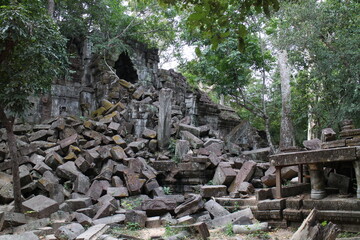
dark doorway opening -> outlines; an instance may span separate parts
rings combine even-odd
[[[138,81],[138,76],[133,64],[127,53],[123,52],[124,53],[121,53],[118,59],[115,63],[115,67],[117,76],[121,79],[123,79],[131,83],[134,83]]]

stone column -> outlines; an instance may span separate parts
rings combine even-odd
[[[325,197],[326,197],[325,186],[325,182],[324,173],[322,168],[322,164],[309,164],[309,168],[311,181],[311,199],[321,199]]]
[[[171,89],[164,88],[160,90],[159,97],[159,109],[158,132],[157,136],[158,140],[158,145],[160,150],[165,150],[168,146],[170,141],[171,131],[171,112],[172,110],[171,103],[173,92]]]
[[[360,160],[356,160],[358,161],[353,161],[353,165],[355,170],[356,179],[357,183],[357,198],[360,198]]]

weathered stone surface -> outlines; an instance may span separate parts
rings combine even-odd
[[[131,195],[140,194],[141,192],[141,190],[144,184],[145,180],[141,179],[140,179],[138,174],[130,173],[126,174],[125,175],[125,183],[128,190]]]
[[[207,225],[211,228],[216,228],[227,225],[229,223],[242,225],[247,224],[252,224],[253,215],[251,210],[249,208],[242,210],[226,215],[227,216],[218,217],[207,223]]]
[[[146,217],[146,213],[147,212],[143,211],[130,210],[126,212],[125,217],[125,224],[128,223],[138,223],[139,227],[145,227],[146,225],[147,215]]]
[[[105,202],[98,210],[93,219],[95,220],[101,218],[109,216],[114,214],[117,209],[111,202]]]
[[[98,200],[106,191],[109,186],[110,188],[110,185],[108,181],[100,180],[102,181],[94,180],[87,193],[85,194],[88,196],[92,199],[94,200]]]
[[[303,141],[303,143],[304,147],[309,150],[316,150],[321,148],[321,143],[322,143],[320,139],[316,138],[314,139]]]
[[[274,199],[272,200],[267,200],[259,201],[257,205],[259,211],[260,210],[281,210],[285,208],[286,204],[286,200],[284,199]]]
[[[108,194],[114,197],[121,198],[121,197],[125,197],[129,196],[128,189],[125,187],[108,187],[107,191],[107,195]]]
[[[82,213],[75,212],[74,215],[74,217],[78,223],[80,223],[83,227],[84,225],[84,227],[93,225],[93,222],[91,218],[86,215]]]
[[[78,134],[75,134],[71,136],[60,141],[59,144],[62,149],[63,149],[71,145],[75,145],[77,142]]]
[[[3,178],[1,179],[0,180],[0,201],[4,203],[9,203],[14,199],[13,188],[13,187],[11,179]]]
[[[224,185],[205,185],[200,188],[200,195],[204,198],[219,197],[226,196],[227,194],[227,187]]]
[[[158,216],[174,210],[177,206],[177,202],[175,200],[163,198],[162,199],[158,199],[144,200],[141,205],[142,210],[147,212],[147,216]]]
[[[321,136],[321,140],[322,142],[326,142],[331,141],[336,139],[336,132],[331,128],[326,128],[322,130]]]
[[[161,150],[163,150],[167,148],[170,140],[171,132],[171,115],[172,105],[171,101],[173,97],[173,91],[170,89],[164,88],[160,90],[159,95],[159,112],[158,131],[157,135],[158,145]]]
[[[48,217],[59,209],[59,204],[55,201],[51,199],[41,195],[38,195],[28,200],[23,202],[22,204],[25,211],[31,211],[30,215],[39,218],[43,218]]]
[[[14,235],[6,235],[0,236],[0,240],[39,240],[39,237],[37,236],[32,232],[25,232],[25,233]]]
[[[85,173],[92,165],[92,163],[86,160],[84,157],[80,156],[75,160],[74,164],[75,162],[75,164],[81,172]]]
[[[200,129],[199,127],[195,127],[190,125],[182,124],[180,122],[179,126],[179,130],[182,131],[187,131],[191,133],[197,137],[200,137]]]
[[[82,174],[81,174],[79,175],[78,175],[74,183],[73,187],[73,191],[84,194],[86,194],[90,187],[90,179],[86,176]]]
[[[234,180],[236,176],[236,172],[230,167],[223,167],[219,165],[216,170],[216,171],[212,180],[214,185],[228,185]]]
[[[56,170],[56,174],[60,177],[68,180],[75,181],[78,175],[82,175],[82,174],[77,168],[74,162],[69,161],[59,166]]]
[[[81,224],[77,223],[72,223],[61,227],[56,231],[55,232],[55,237],[59,240],[72,240],[76,239],[79,235],[85,231],[84,227]]]
[[[183,140],[187,140],[193,148],[196,148],[194,149],[201,147],[204,143],[203,141],[191,133],[187,131],[182,131],[181,130],[180,135]]]
[[[254,172],[256,167],[256,163],[253,161],[249,161],[245,162],[237,174],[235,179],[231,184],[228,190],[230,191],[228,192],[237,192],[239,189],[241,183],[245,181],[249,181],[251,178]]]
[[[137,142],[132,142],[127,146],[129,147],[135,152],[137,152],[141,150],[145,147],[145,142],[143,141],[135,141]]]
[[[92,222],[95,224],[113,224],[115,223],[119,224],[123,224],[125,220],[125,214],[115,214],[115,215],[102,218],[97,219]]]
[[[189,215],[196,212],[200,209],[203,208],[204,203],[202,201],[201,195],[191,194],[189,198],[183,203],[176,207],[174,211],[177,215],[177,217],[181,217],[184,216]]]
[[[217,202],[213,200],[210,200],[205,203],[204,208],[215,218],[228,215],[229,214],[230,214],[228,210],[227,210],[218,203]]]
[[[346,176],[339,174],[331,172],[329,175],[328,180],[328,186],[338,188],[340,194],[347,194],[349,190],[350,182],[350,178]]]
[[[68,206],[71,211],[75,211],[79,209],[86,208],[92,205],[91,199],[87,197],[86,198],[82,198],[70,199],[66,200],[66,202]]]
[[[146,128],[145,128],[142,134],[143,137],[147,139],[155,139],[157,136],[157,132],[153,130]]]
[[[239,187],[238,190],[238,192],[245,195],[246,194],[250,195],[250,194],[254,193],[255,189],[253,185],[251,183],[247,182],[242,182]]]
[[[156,216],[152,217],[148,217],[146,221],[146,228],[156,228],[161,227],[161,221],[160,216]]]
[[[98,224],[96,225],[91,227],[84,232],[80,234],[80,235],[76,237],[76,240],[90,240],[95,239],[99,237],[104,233],[106,232],[106,230],[110,227],[103,224]]]
[[[179,140],[176,142],[175,153],[176,158],[182,161],[184,160],[186,155],[189,151],[190,150],[189,143],[187,140]]]

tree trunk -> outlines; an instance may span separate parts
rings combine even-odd
[[[278,60],[281,82],[282,107],[281,123],[280,134],[280,141],[279,145],[280,149],[285,149],[295,145],[294,131],[292,122],[291,117],[291,100],[290,77],[290,69],[288,63],[287,50],[281,50],[278,55]]]
[[[305,240],[303,239],[310,240],[335,240],[339,232],[339,230],[336,225],[330,222],[325,225],[317,223],[316,219],[317,211],[316,209],[313,209],[308,216],[303,222],[302,224],[298,229],[293,235],[291,239],[292,240]]]
[[[54,0],[48,0],[48,13],[53,19],[55,8],[55,4]]]
[[[18,151],[16,143],[16,139],[13,131],[14,119],[11,119],[7,117],[3,108],[0,108],[0,121],[2,122],[6,129],[8,141],[8,146],[10,154],[10,156],[12,160],[12,169],[13,183],[13,187],[15,206],[15,212],[17,212],[21,213],[22,211],[21,187],[20,183],[19,168],[19,158]]]

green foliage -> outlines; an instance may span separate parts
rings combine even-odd
[[[271,239],[271,237],[268,232],[262,231],[256,231],[247,235],[247,239],[257,239],[266,240]]]
[[[67,56],[65,48],[65,38],[61,35],[57,26],[54,22],[48,15],[43,5],[38,1],[30,2],[24,0],[24,4],[20,3],[1,5],[0,18],[0,86],[2,90],[0,94],[0,103],[1,107],[13,115],[22,115],[31,105],[28,99],[29,95],[40,94],[47,90],[49,90],[54,77],[64,76],[67,60]]]
[[[342,232],[338,234],[337,238],[349,238],[358,237],[360,236],[360,232],[355,233],[351,232]]]
[[[209,185],[214,185],[213,180],[211,180],[206,184]]]
[[[217,49],[220,44],[228,39],[230,36],[236,39],[238,49],[243,51],[246,45],[245,40],[248,31],[248,27],[246,24],[246,17],[252,14],[252,10],[258,13],[263,12],[269,17],[271,10],[278,10],[279,4],[277,0],[265,1],[261,1],[253,0],[249,1],[223,0],[211,0],[207,1],[187,0],[178,1],[172,0],[160,0],[161,3],[175,5],[178,9],[190,11],[190,15],[186,19],[186,25],[190,32],[190,34],[206,40],[206,44],[212,46],[212,49]],[[199,56],[200,49],[197,49],[196,51]]]
[[[140,206],[142,201],[140,198],[135,198],[137,199],[122,199],[121,202],[121,206],[125,209],[127,210],[131,210],[136,208]]]
[[[327,221],[323,221],[322,223],[321,221],[321,226],[324,227],[329,223]]]
[[[165,232],[164,236],[169,237],[173,236],[179,233],[184,229],[182,228],[177,228],[179,227],[175,228],[170,226],[171,225],[166,225],[165,228]]]
[[[233,231],[233,225],[232,223],[228,223],[225,227],[225,235],[229,236],[233,236],[235,235]]]
[[[163,189],[164,193],[167,195],[171,195],[172,194],[172,190],[171,187],[164,186]]]
[[[134,231],[140,230],[141,228],[139,224],[140,223],[134,222],[127,222],[126,225],[127,230]]]

